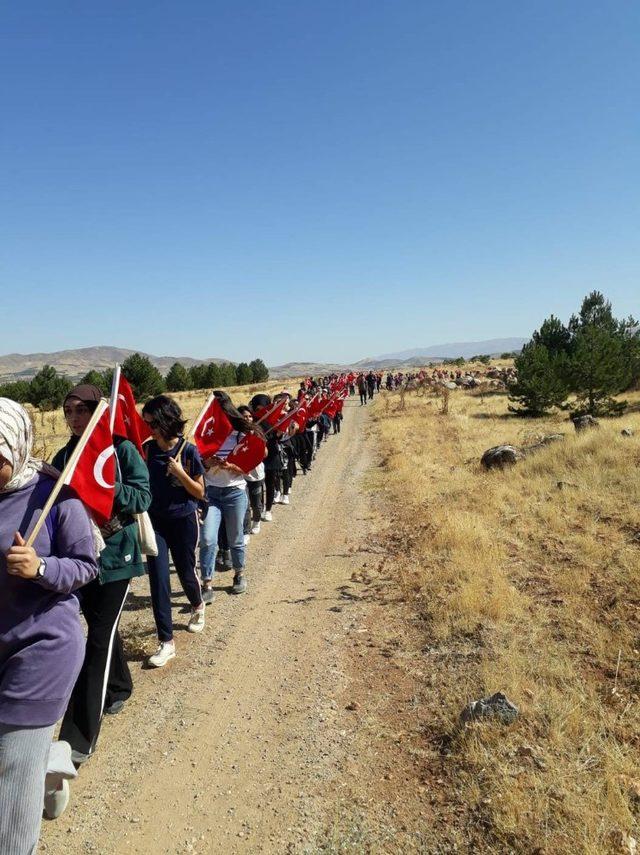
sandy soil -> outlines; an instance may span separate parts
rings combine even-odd
[[[391,582],[382,571],[384,563],[370,537],[376,528],[378,512],[366,487],[366,472],[376,461],[367,421],[367,410],[349,401],[342,429],[320,452],[310,476],[296,478],[290,507],[276,506],[273,519],[251,543],[248,561],[249,593],[236,598],[227,593],[231,574],[218,574],[216,600],[207,610],[207,626],[200,636],[187,633],[182,592],[174,596],[178,657],[162,670],[145,670],[142,661],[156,647],[146,579],[137,580],[123,620],[123,634],[132,658],[135,693],[123,713],[105,719],[98,750],[73,786],[72,805],[60,820],[43,825],[42,851],[49,853],[107,853],[393,851],[423,848],[422,822],[408,803],[396,783],[410,781],[402,770],[413,763],[398,747],[401,741],[390,717],[412,704],[405,672],[395,674],[386,629],[379,618]]]

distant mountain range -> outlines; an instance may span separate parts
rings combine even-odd
[[[473,342],[451,343],[419,348],[381,355],[375,358],[377,361],[390,360],[404,360],[419,357],[432,359],[463,358],[467,359],[476,355],[499,355],[504,352],[519,351],[528,340],[527,338],[507,338]]]
[[[105,346],[98,346],[47,353],[23,354],[10,354],[0,357],[0,382],[7,382],[22,379],[29,380],[46,364],[53,366],[56,370],[72,379],[79,379],[91,370],[102,371],[112,367],[117,363],[122,363],[127,357],[137,351]],[[161,373],[166,374],[174,362],[178,361],[186,367],[196,364],[215,362],[219,364],[231,361],[219,358],[195,359],[190,357],[156,356],[145,354]]]
[[[496,355],[521,349],[527,340],[523,338],[507,338],[476,342],[454,343],[407,350],[364,359],[349,365],[330,363],[302,362],[291,362],[269,368],[272,378],[280,378],[326,374],[350,368],[362,370],[394,370],[405,367],[410,368],[445,359],[461,357],[466,358],[482,354]],[[53,366],[56,370],[75,380],[79,379],[92,369],[102,371],[122,362],[136,351],[127,349],[104,346],[97,346],[49,353],[21,354],[13,353],[0,357],[0,382],[8,382],[20,379],[30,380],[46,363]],[[213,362],[219,364],[232,361],[218,357],[203,359],[181,356],[157,356],[143,353],[165,375],[173,363],[178,361],[186,367],[198,364]]]

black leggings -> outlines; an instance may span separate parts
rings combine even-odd
[[[265,488],[266,496],[265,511],[271,511],[274,499],[275,492],[280,489],[280,470],[265,470]]]

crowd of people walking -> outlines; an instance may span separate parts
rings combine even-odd
[[[150,434],[140,453],[133,441],[115,434],[115,491],[111,518],[98,529],[78,497],[68,488],[63,488],[49,509],[47,499],[102,400],[101,390],[87,383],[75,386],[62,405],[70,438],[49,463],[32,456],[33,429],[26,409],[8,398],[0,398],[0,733],[0,854],[17,855],[36,852],[42,816],[52,819],[60,815],[69,801],[69,782],[97,750],[104,715],[122,713],[134,687],[118,626],[133,579],[147,572],[158,645],[146,663],[152,668],[162,668],[177,655],[171,604],[171,563],[190,607],[188,631],[200,634],[206,627],[206,607],[213,602],[215,573],[232,570],[231,594],[244,595],[248,589],[246,558],[248,542],[273,520],[273,506],[290,504],[294,479],[309,474],[329,435],[340,433],[344,397],[358,389],[363,404],[380,388],[382,377],[370,374],[304,379],[295,396],[286,390],[273,397],[257,393],[246,406],[236,407],[226,392],[217,390],[213,394],[232,431],[215,453],[204,457],[185,434],[186,422],[177,400],[162,394],[144,403],[142,417]],[[229,459],[241,441],[252,434],[265,441],[265,458],[247,473]],[[155,554],[143,556],[138,517],[147,512],[155,535]],[[27,541],[28,533],[44,510],[46,518],[31,546]],[[292,418],[312,401],[324,403],[303,420]],[[264,419],[276,407],[281,418],[274,426]],[[86,641],[78,618],[81,609],[86,623]],[[58,741],[53,740],[56,724],[62,720]]]

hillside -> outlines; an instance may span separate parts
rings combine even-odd
[[[92,369],[100,371],[113,367],[115,363],[122,363],[125,359],[136,351],[127,349],[105,346],[80,348],[47,353],[21,354],[16,353],[0,356],[0,383],[20,379],[30,379],[46,364],[53,366],[56,370],[74,379],[79,379]],[[156,356],[144,353],[161,373],[166,374],[174,362],[179,361],[186,367],[205,362],[223,363],[232,361],[220,358],[197,359],[181,356]]]

